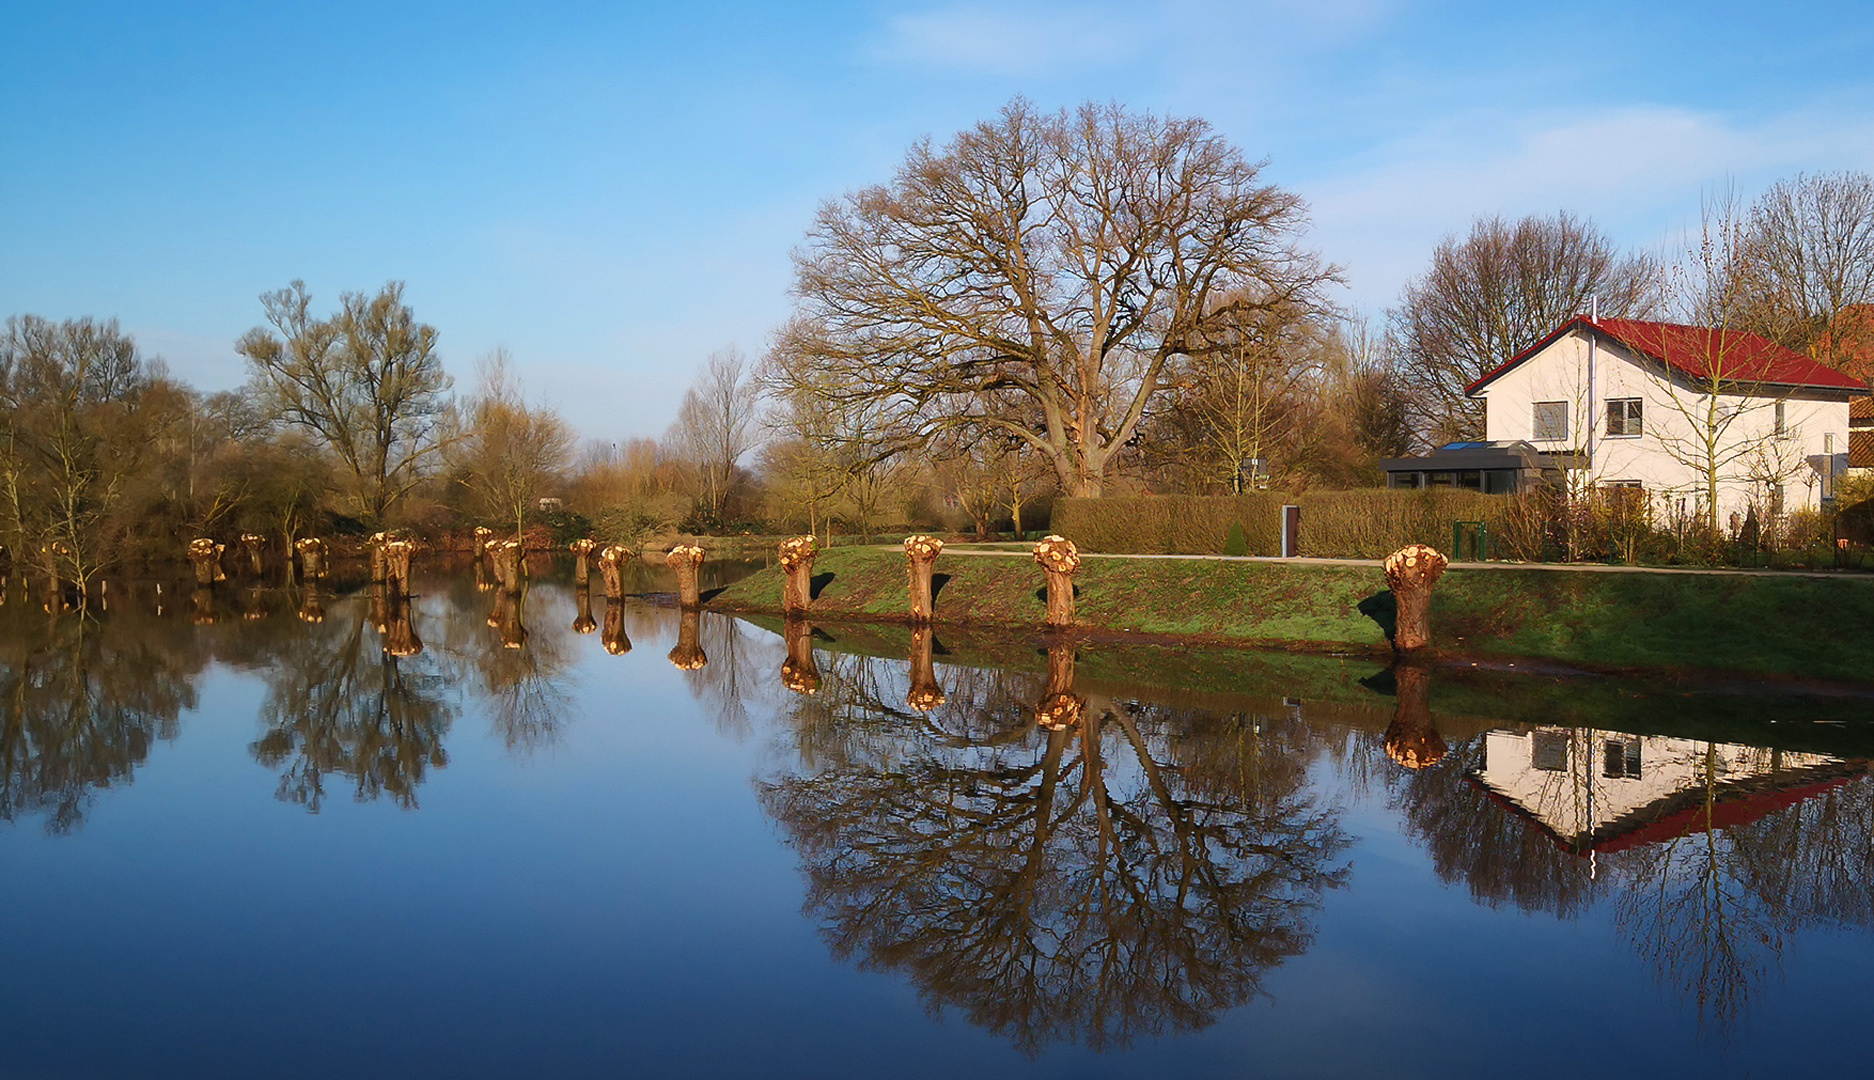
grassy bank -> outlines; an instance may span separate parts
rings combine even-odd
[[[1742,674],[1874,682],[1874,581],[1769,575],[1681,575],[1502,569],[1447,571],[1434,593],[1433,622],[1438,651],[1447,655],[1537,659],[1596,667],[1708,669]],[[1385,585],[1377,568],[1220,560],[1134,560],[1088,557],[1076,579],[1078,615],[1089,628],[1287,647],[1382,654],[1387,648],[1382,624],[1360,610],[1385,607]],[[1033,628],[1044,615],[1041,573],[1029,558],[950,554],[938,560],[937,624]],[[848,548],[822,552],[816,564],[816,612],[825,618],[901,619],[906,608],[906,563],[901,553],[891,548]],[[781,573],[772,567],[728,587],[711,602],[724,610],[779,611]]]

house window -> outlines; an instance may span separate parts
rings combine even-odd
[[[1533,441],[1562,441],[1569,438],[1568,427],[1568,410],[1566,402],[1536,402],[1533,406]]]
[[[1535,731],[1531,737],[1531,763],[1533,768],[1544,771],[1563,771],[1568,768],[1569,750],[1569,733],[1562,731]]]
[[[1642,401],[1637,398],[1624,398],[1607,400],[1607,435],[1611,437],[1639,437],[1642,433]]]
[[[1641,777],[1641,744],[1638,736],[1619,739],[1608,739],[1604,741],[1604,776],[1611,778],[1628,778],[1637,779]]]
[[[1788,433],[1786,418],[1786,403],[1782,401],[1774,402],[1774,433],[1777,438],[1787,437]]]

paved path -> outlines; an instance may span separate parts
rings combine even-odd
[[[1596,564],[1501,562],[1450,562],[1449,569],[1482,570],[1529,570],[1569,572],[1726,576],[1773,576],[1874,582],[1874,574],[1855,571],[1810,571],[1764,569],[1652,567]],[[1341,559],[1306,557],[1289,558],[1257,556],[1127,554],[1106,554],[1081,552],[1082,559],[1223,561],[1298,565],[1381,568],[1384,561],[1375,559]],[[997,556],[1031,558],[1029,551],[985,549],[962,545],[952,545],[945,548],[944,554],[983,557]],[[887,545],[877,545],[879,550],[897,550]]]

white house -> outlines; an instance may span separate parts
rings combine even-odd
[[[1578,454],[1581,464],[1570,479],[1599,485],[1642,488],[1666,511],[1697,515],[1704,504],[1709,461],[1715,463],[1720,513],[1741,513],[1752,505],[1770,513],[1820,506],[1847,465],[1851,397],[1869,393],[1864,383],[1752,334],[1655,322],[1577,316],[1465,388],[1467,395],[1484,400],[1488,441],[1525,441],[1544,454]]]

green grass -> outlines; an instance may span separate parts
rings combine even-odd
[[[1691,575],[1454,569],[1446,572],[1433,596],[1435,646],[1446,655],[1525,657],[1610,669],[1674,668],[1874,683],[1874,581],[1765,575]],[[1386,648],[1385,632],[1358,605],[1386,588],[1377,568],[1202,560],[1135,560],[1088,558],[1076,579],[1078,620],[1093,628],[1379,656]],[[937,624],[1032,630],[1045,614],[1042,574],[1029,558],[953,555],[938,559]],[[903,619],[907,604],[906,562],[893,548],[844,548],[820,553],[814,572],[826,581],[814,605],[820,618]],[[772,567],[734,584],[715,599],[714,606],[740,611],[779,611],[781,574]]]

